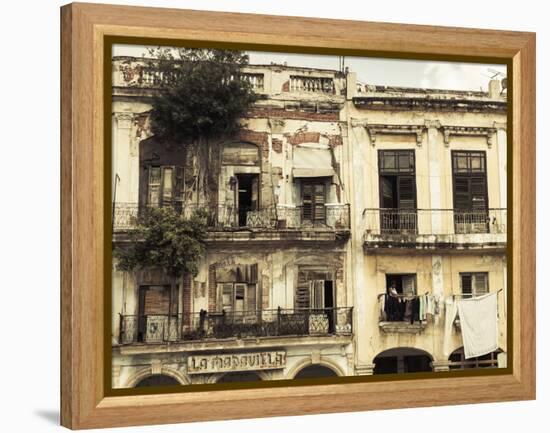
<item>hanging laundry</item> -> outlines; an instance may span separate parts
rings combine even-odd
[[[466,299],[462,299],[458,301],[458,311],[460,319],[465,358],[467,359],[488,354],[498,349],[498,329],[497,306],[497,297],[496,293],[491,293],[486,295],[478,297]]]
[[[445,316],[444,333],[444,337],[443,346],[445,355],[448,356],[450,352],[451,344],[451,339],[453,324],[455,319],[457,315],[457,304],[453,296],[445,299]]]

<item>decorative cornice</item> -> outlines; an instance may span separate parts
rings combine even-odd
[[[408,111],[412,110],[423,111],[458,112],[497,112],[506,113],[507,102],[484,99],[470,99],[462,98],[458,99],[429,97],[389,96],[362,96],[353,98],[353,105],[359,109],[382,110],[397,110]]]
[[[442,127],[445,146],[449,148],[450,142],[450,136],[482,136],[486,137],[488,147],[490,148],[492,145],[493,136],[497,131],[497,129],[493,127],[465,126],[454,126],[444,125]]]
[[[365,126],[369,134],[370,141],[372,146],[376,145],[377,134],[405,135],[416,135],[416,143],[419,147],[422,145],[423,133],[425,129],[426,131],[426,126],[422,125],[401,125],[379,124],[373,124]]]

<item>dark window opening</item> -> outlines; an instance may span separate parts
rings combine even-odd
[[[167,386],[180,385],[180,383],[175,379],[169,376],[163,375],[152,375],[143,379],[136,384],[134,388],[138,388],[154,386]]]
[[[219,383],[226,383],[247,382],[257,382],[262,380],[259,375],[254,372],[232,372],[224,375],[216,382]]]
[[[295,375],[295,379],[317,378],[326,377],[337,377],[338,375],[331,369],[321,365],[316,364],[305,367],[301,370]]]
[[[238,226],[247,226],[247,216],[248,212],[258,210],[259,196],[259,176],[256,174],[236,174],[238,192],[237,196],[238,208]]]
[[[432,360],[430,356],[421,350],[411,349],[391,349],[377,356],[374,360],[374,374],[389,374],[406,373],[431,372],[432,370],[431,364]]]

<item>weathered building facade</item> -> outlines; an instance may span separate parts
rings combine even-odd
[[[241,132],[223,142],[215,194],[207,203],[201,198],[193,155],[173,144],[159,142],[151,135],[148,114],[161,77],[139,59],[120,57],[113,59],[113,243],[125,243],[141,207],[175,206],[182,213],[205,207],[208,212],[207,248],[197,276],[182,276],[174,290],[166,276],[157,270],[122,272],[113,263],[113,384],[114,388],[176,383],[189,384],[433,370],[440,371],[460,365],[460,323],[445,328],[445,302],[452,297],[506,289],[506,102],[499,92],[450,92],[372,87],[357,84],[354,73],[273,65],[250,65],[243,72],[261,98],[242,120]],[[437,304],[437,313],[410,321],[400,317],[388,318],[383,308],[388,288],[392,283],[407,300],[429,293]],[[505,310],[500,302],[500,348],[506,352]]]

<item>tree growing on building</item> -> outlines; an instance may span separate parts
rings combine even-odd
[[[240,120],[250,108],[257,98],[250,84],[242,75],[242,68],[248,65],[249,56],[240,51],[213,49],[159,48],[149,50],[150,67],[158,70],[158,80],[162,90],[154,99],[151,114],[151,129],[154,135],[169,142],[181,143],[185,153],[194,155],[197,172],[196,185],[202,194],[201,199],[208,203],[212,203],[213,192],[217,191],[217,184],[221,161],[222,142],[236,133],[241,127]]]
[[[129,242],[118,243],[114,250],[118,270],[127,271],[151,268],[161,269],[171,279],[171,297],[173,297],[178,278],[185,274],[196,276],[199,270],[199,264],[205,250],[205,242],[207,223],[205,214],[201,211],[196,211],[189,218],[177,212],[171,207],[145,208],[136,219],[136,228],[129,233]]]

